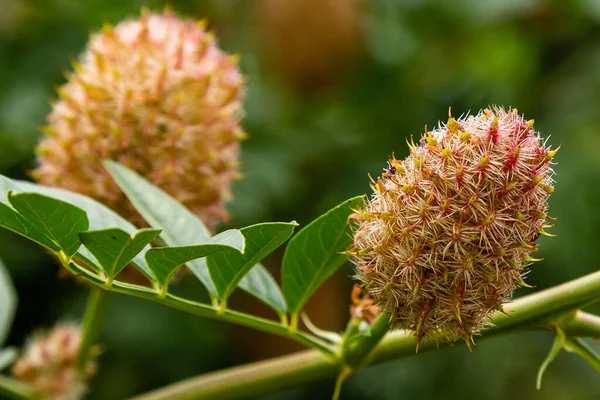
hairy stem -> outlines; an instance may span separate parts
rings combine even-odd
[[[199,316],[233,323],[285,337],[300,343],[308,347],[314,348],[324,353],[330,357],[335,357],[336,349],[325,342],[309,334],[299,331],[291,332],[288,327],[274,321],[227,309],[222,311],[210,305],[192,301],[167,293],[162,297],[159,292],[146,287],[114,281],[110,287],[105,287],[105,279],[72,262],[68,265],[70,270],[74,271],[87,280],[101,289],[130,295],[148,300]]]
[[[19,400],[32,400],[38,398],[32,388],[16,380],[10,378],[0,374],[0,397],[5,396],[7,398]]]
[[[214,399],[257,396],[275,392],[304,383],[337,376],[343,367],[343,360],[336,360],[314,351],[306,351],[292,355],[255,363],[205,375],[180,382],[135,398],[135,400],[178,400],[195,398]],[[505,309],[511,316],[499,312],[494,314],[491,318],[495,325],[485,330],[480,340],[502,334],[523,330],[535,330],[551,328],[557,317],[561,314],[600,299],[600,271],[572,281],[522,298],[506,305]],[[414,355],[416,347],[416,341],[410,333],[403,331],[394,331],[385,336],[369,357],[365,366],[379,364]],[[561,320],[563,324],[562,328],[567,335],[572,335],[570,324],[581,334],[580,325],[588,325],[600,317],[588,318],[589,314],[573,313],[573,317],[577,322]],[[429,342],[420,347],[420,352],[433,350],[446,345]],[[597,331],[588,330],[591,336],[597,336]]]
[[[77,356],[77,368],[82,371],[91,355],[91,351],[95,343],[102,326],[107,309],[109,293],[104,290],[97,288],[92,288],[87,302],[82,329],[82,337]]]

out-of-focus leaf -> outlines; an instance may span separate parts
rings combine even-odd
[[[307,300],[324,281],[342,266],[346,259],[344,252],[351,243],[350,228],[347,222],[349,216],[352,212],[351,208],[356,208],[364,202],[364,196],[358,196],[344,202],[332,209],[309,224],[290,240],[283,258],[282,275],[283,292],[291,314],[298,314]]]
[[[201,220],[170,195],[154,185],[138,174],[114,161],[107,160],[103,163],[117,184],[144,218],[152,227],[164,229],[160,236],[168,246],[182,246],[199,244],[211,242],[211,236],[209,231]],[[273,307],[279,312],[285,308],[285,302],[281,298],[280,291],[273,279],[267,271],[258,267],[253,267],[239,283],[239,287]],[[217,289],[208,270],[206,258],[189,261],[186,265],[203,284],[212,297],[218,297]]]
[[[342,337],[336,332],[321,329],[314,325],[306,313],[302,313],[301,318],[308,330],[316,336],[328,341],[332,343],[342,343]]]
[[[111,280],[126,266],[131,262],[133,258],[155,239],[157,238],[161,231],[160,229],[143,229],[131,234],[128,233],[118,228],[110,228],[104,230],[81,232],[79,235],[81,241],[88,250],[93,254],[105,273]]]
[[[240,252],[244,252],[244,236],[237,230],[233,229],[221,233],[211,239],[211,243],[207,243],[195,245],[154,248],[147,251],[145,255],[147,262],[164,291],[169,281],[180,266],[192,260],[208,256],[217,253],[232,249]]]
[[[201,220],[187,209],[179,202],[168,194],[138,174],[114,161],[106,160],[104,165],[117,184],[142,216],[152,227],[162,229],[161,237],[168,246],[183,246],[210,243],[211,234]],[[205,259],[199,259],[188,262],[187,266],[203,284],[212,296],[217,297],[217,291],[210,277]]]
[[[17,349],[13,347],[8,347],[10,348],[5,348],[0,350],[0,371],[1,371],[9,366],[14,362],[18,355],[18,353]]]
[[[3,344],[11,328],[17,303],[17,297],[16,292],[9,274],[1,259],[0,262],[0,345]]]
[[[216,287],[218,296],[220,300],[226,300],[237,286],[241,280],[250,270],[255,265],[277,248],[289,238],[297,224],[293,222],[291,223],[265,223],[253,225],[240,229],[245,239],[246,247],[243,254],[235,250],[225,251],[207,258],[208,267],[212,280]]]
[[[243,277],[238,286],[243,290],[253,295],[274,309],[279,314],[285,314],[287,310],[287,306],[281,290],[273,277],[269,272],[262,264],[258,263]]]

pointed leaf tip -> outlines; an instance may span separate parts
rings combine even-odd
[[[212,280],[216,287],[218,296],[221,301],[226,300],[247,273],[259,262],[276,249],[282,244],[291,236],[296,225],[295,223],[262,223],[243,228],[237,231],[245,241],[246,245],[243,253],[231,250],[220,253],[207,258],[207,264]]]
[[[109,229],[81,232],[79,236],[84,246],[95,256],[104,272],[109,277],[109,282],[124,268],[133,260],[135,256],[145,249],[149,249],[149,244],[159,236],[161,229],[143,229],[131,234],[117,228],[109,228]]]

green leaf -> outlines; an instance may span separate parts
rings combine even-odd
[[[211,234],[202,221],[174,198],[133,171],[113,161],[105,160],[104,165],[118,185],[145,220],[153,227],[164,229],[160,236],[168,246],[181,246],[210,243]],[[239,287],[273,307],[277,307],[278,312],[285,308],[285,304],[281,297],[280,291],[274,280],[266,270],[254,267],[240,282]],[[190,261],[186,265],[203,284],[212,297],[219,297],[207,266],[207,258]]]
[[[350,228],[347,222],[348,217],[352,212],[351,208],[356,208],[363,204],[364,196],[359,196],[348,200],[332,209],[309,224],[291,239],[284,254],[282,270],[282,283],[284,295],[291,314],[298,314],[308,299],[323,282],[343,265],[346,260],[345,250],[352,243]]]
[[[67,256],[71,257],[75,254],[81,245],[78,235],[79,233],[88,229],[89,223],[86,212],[79,208],[63,201],[35,193],[17,193],[9,192],[8,199],[13,208],[18,212],[30,223],[35,225],[37,229],[53,240]]]
[[[163,230],[160,236],[168,246],[183,246],[209,243],[211,239],[211,234],[201,220],[168,194],[133,171],[113,161],[107,160],[103,164],[118,185],[145,220],[154,228],[162,228]],[[187,267],[193,272],[206,288],[212,297],[217,297],[217,291],[210,277],[205,258],[188,262]]]
[[[565,345],[567,339],[565,333],[561,329],[557,327],[555,335],[555,339],[552,347],[546,358],[540,366],[537,374],[536,385],[538,391],[541,387],[543,375],[548,367],[556,358]]]
[[[46,248],[54,252],[59,252],[60,250],[59,246],[51,239],[43,233],[33,224],[28,221],[14,209],[0,200],[0,226],[1,226],[29,239]]]
[[[18,356],[18,351],[16,348],[12,347],[7,347],[9,348],[0,349],[0,371],[1,371],[9,366],[15,361]]]
[[[262,264],[258,263],[251,269],[249,273],[244,276],[238,285],[241,289],[256,297],[274,309],[280,315],[285,314],[287,310],[287,306],[283,297],[283,295],[279,286],[273,277],[269,272]]]
[[[79,235],[81,241],[88,250],[93,254],[108,277],[110,282],[116,275],[132,261],[134,257],[144,249],[148,245],[157,238],[161,231],[160,229],[143,229],[136,232],[134,234],[130,234],[118,228],[110,228],[102,230],[82,232]]]
[[[0,175],[0,224],[54,251],[59,251],[58,245],[54,244],[54,250],[49,246],[54,242],[40,232],[41,238],[35,238],[36,231],[25,232],[13,229],[26,220],[10,208],[6,198],[9,192],[33,192],[61,200],[85,210],[89,223],[89,230],[100,230],[108,228],[120,228],[130,234],[136,232],[137,228],[112,210],[87,196],[61,189],[47,187],[29,182],[10,179]],[[154,279],[153,274],[147,265],[142,252],[134,257],[134,263],[150,280]],[[84,247],[80,247],[78,256],[97,264],[93,255]],[[2,224],[7,220],[12,223],[12,227]],[[45,239],[47,243],[39,242]],[[145,250],[149,249],[148,245]]]
[[[253,225],[240,229],[245,239],[246,247],[244,254],[234,250],[226,251],[207,258],[208,268],[213,282],[217,290],[218,298],[222,301],[226,300],[237,286],[243,277],[249,272],[251,268],[286,241],[291,235],[297,223],[293,222],[291,223],[265,223]]]
[[[195,245],[154,248],[147,251],[145,255],[148,264],[165,292],[168,283],[180,266],[187,263],[192,260],[204,257],[224,251],[233,249],[240,252],[244,252],[244,236],[237,230],[228,230],[212,238],[211,243]]]
[[[578,355],[600,374],[600,355],[594,352],[594,350],[584,342],[582,338],[569,338],[566,342],[564,346],[565,350],[572,352]]]
[[[17,297],[16,292],[9,274],[1,260],[0,261],[0,345],[3,344],[11,328],[17,304]]]

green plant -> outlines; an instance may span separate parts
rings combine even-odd
[[[84,321],[79,356],[84,366],[101,322],[102,306],[110,292],[122,293],[152,301],[199,316],[227,321],[285,337],[316,350],[240,368],[183,383],[139,397],[139,399],[218,398],[266,393],[302,382],[338,374],[340,383],[353,372],[366,366],[413,354],[417,343],[408,331],[389,332],[389,315],[382,314],[370,325],[360,317],[353,317],[343,335],[312,329],[311,333],[298,329],[298,319],[305,301],[322,283],[345,262],[345,249],[351,244],[350,228],[347,221],[353,210],[363,207],[363,196],[347,200],[314,221],[295,235],[286,248],[282,270],[283,293],[272,277],[258,262],[292,236],[296,223],[264,223],[209,236],[200,221],[167,194],[127,168],[113,162],[105,162],[106,167],[140,212],[153,227],[139,230],[104,206],[85,196],[66,191],[1,177],[0,225],[36,242],[54,254],[66,269],[90,284],[91,294]],[[596,368],[600,369],[600,360],[578,338],[600,336],[600,319],[579,310],[595,301],[600,287],[600,272],[527,297],[504,306],[504,313],[498,312],[491,316],[494,325],[482,329],[482,338],[517,330],[549,329],[557,334],[557,342],[540,371],[540,375],[561,348],[576,352]],[[168,293],[169,284],[179,267],[196,259],[206,260],[193,271],[206,285],[212,299],[211,305],[195,302]],[[227,298],[238,285],[273,308],[278,316],[278,320],[268,320],[227,308]],[[128,264],[133,265],[147,277],[149,285],[136,285],[119,281],[118,274]],[[31,389],[4,376],[0,382],[3,391],[17,398],[33,398]],[[154,247],[148,245],[159,235],[166,246]],[[429,351],[436,346],[430,341],[422,345],[420,351]]]
[[[447,125],[426,134],[418,146],[411,144],[412,157],[403,162],[393,159],[381,179],[373,182],[375,197],[366,203],[363,195],[341,203],[293,235],[297,225],[294,221],[261,223],[212,235],[199,216],[149,180],[121,164],[97,157],[97,173],[119,189],[149,227],[139,229],[114,211],[85,195],[0,176],[0,225],[36,243],[55,256],[62,266],[91,289],[83,322],[77,333],[60,337],[76,337],[76,353],[59,361],[78,371],[76,396],[83,396],[85,379],[89,376],[109,294],[123,293],[202,317],[229,322],[288,338],[311,349],[305,352],[194,378],[135,398],[142,399],[231,398],[265,394],[313,380],[338,376],[333,396],[339,397],[343,381],[355,372],[373,365],[446,346],[463,337],[468,343],[480,334],[481,339],[523,330],[551,330],[557,339],[538,373],[538,388],[545,370],[561,349],[574,352],[600,372],[600,359],[580,339],[584,337],[600,337],[600,318],[581,310],[599,299],[600,272],[506,303],[506,299],[516,284],[522,284],[522,264],[529,261],[537,235],[545,232],[546,196],[551,193],[549,164],[556,151],[545,147],[515,111],[487,110],[475,118],[491,132],[487,143],[481,136],[483,128],[468,125],[473,121],[450,119]],[[394,260],[412,265],[397,236],[428,212],[427,207],[444,209],[444,198],[435,199],[435,193],[452,194],[468,203],[477,188],[475,183],[509,193],[510,203],[476,198],[472,206],[483,213],[473,220],[452,217],[451,224],[425,225],[432,230],[414,237],[433,239],[451,229],[458,246],[443,246],[443,251],[428,248],[418,270],[441,268],[432,288],[423,291],[423,276],[415,274],[416,280],[395,282],[389,268]],[[358,265],[358,275],[373,298],[355,296],[355,309],[344,332],[322,331],[301,312],[310,295],[346,262],[348,254]],[[0,374],[0,393],[18,399],[61,398],[25,378],[31,368],[19,361],[13,369],[18,380]],[[205,304],[174,295],[169,289],[179,269],[185,265],[203,283],[211,301]],[[230,309],[227,299],[239,287],[274,309],[273,320]],[[15,295],[7,275],[0,268],[0,340],[4,339],[14,311]],[[455,292],[454,278],[464,272],[458,258],[478,274],[465,286],[467,291],[483,291],[481,279],[499,288],[469,302]],[[469,228],[480,226],[500,230],[500,235],[490,234],[478,246],[471,236],[465,238],[466,253],[460,245],[462,235],[453,227],[458,221]],[[290,239],[283,258],[281,287],[260,262]],[[457,154],[448,171],[430,164],[454,157],[445,151],[449,143],[470,154],[462,159]],[[513,181],[504,165],[496,164],[525,154],[525,162]],[[119,275],[127,268],[137,269],[146,281],[132,284]],[[0,369],[8,367],[16,358],[14,348],[0,351]],[[496,220],[507,222],[507,214],[517,206],[516,215],[508,222],[523,221],[524,226],[504,225],[494,228]],[[429,320],[431,298],[440,300],[438,315]],[[528,147],[508,147],[525,132]],[[478,153],[481,149],[493,149],[499,140],[503,146],[500,153]],[[420,179],[432,187],[420,192],[414,186]],[[37,370],[56,372],[56,357],[41,357],[52,361],[51,368]],[[163,100],[160,96],[141,107],[154,107]],[[502,136],[496,130],[506,129],[506,117],[512,125]],[[464,176],[464,181],[441,176],[444,171],[454,178]],[[526,202],[527,192],[533,189],[534,199]],[[34,338],[31,349],[44,348]],[[492,216],[488,206],[501,205]],[[391,330],[393,321],[405,330]],[[501,267],[491,262],[506,257]],[[400,211],[401,200],[410,206]],[[380,261],[371,271],[372,259]],[[308,330],[300,329],[301,318]],[[348,220],[359,220],[354,228]],[[488,167],[495,172],[486,176]]]

